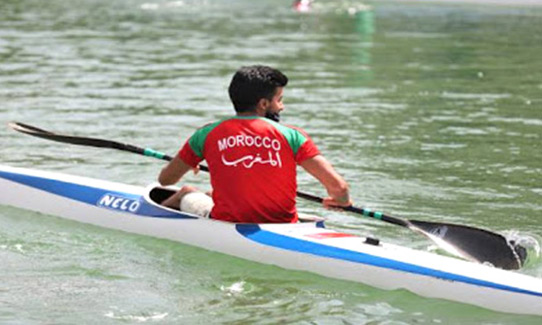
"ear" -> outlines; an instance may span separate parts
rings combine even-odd
[[[270,102],[269,100],[265,98],[261,98],[258,102],[257,107],[256,106],[257,111],[261,112],[265,112],[266,111],[268,106],[269,106]]]

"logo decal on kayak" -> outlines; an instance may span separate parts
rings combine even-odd
[[[107,193],[99,200],[97,205],[108,208],[117,210],[130,212],[134,213],[138,210],[140,206],[140,202],[137,200],[113,194]]]
[[[309,237],[319,239],[339,238],[348,237],[355,237],[354,235],[343,233],[331,232],[328,232],[324,233],[319,233],[304,235],[307,237]]]

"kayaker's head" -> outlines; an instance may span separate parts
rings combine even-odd
[[[288,79],[283,73],[276,69],[266,66],[257,65],[251,66],[241,67],[234,75],[229,86],[229,95],[231,100],[238,115],[253,115],[262,116],[278,122],[280,118],[280,112],[285,108],[282,102],[283,88],[288,84]]]

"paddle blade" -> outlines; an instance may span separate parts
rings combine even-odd
[[[172,157],[160,152],[154,150],[150,148],[143,148],[115,141],[105,139],[64,135],[51,132],[26,124],[18,122],[8,122],[9,127],[19,132],[49,140],[77,145],[113,149],[129,152],[165,160],[170,161]],[[202,168],[200,169],[204,170],[206,169]]]
[[[53,133],[50,132],[39,128],[22,123],[18,122],[9,122],[8,125],[11,128],[16,131],[28,134],[33,134],[37,133],[42,134],[48,134],[52,135]]]
[[[520,269],[526,258],[526,252],[525,248],[507,240],[504,236],[491,232],[482,229],[459,225],[443,223],[436,223],[424,221],[410,220],[415,229],[422,232],[436,242],[439,246],[452,253],[472,261],[483,263],[491,263],[493,266],[504,269]]]
[[[71,144],[104,148],[108,148],[117,149],[122,144],[117,144],[116,142],[107,140],[93,138],[72,136],[53,133],[30,125],[18,122],[10,122],[8,125],[13,129],[19,132],[38,137],[54,141]]]

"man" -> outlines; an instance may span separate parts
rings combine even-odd
[[[246,223],[280,223],[297,222],[298,218],[295,203],[297,186],[296,175],[297,163],[322,183],[329,195],[323,202],[325,207],[352,205],[349,195],[347,183],[321,154],[310,138],[303,130],[278,123],[283,108],[283,89],[288,83],[287,77],[277,70],[266,66],[250,66],[239,69],[232,78],[229,88],[229,94],[237,115],[204,126],[197,130],[184,145],[176,156],[161,172],[158,179],[162,185],[176,184],[188,170],[197,171],[198,163],[205,159],[209,167],[212,189],[212,200],[202,204],[208,206],[204,211],[212,206],[209,217],[219,220]],[[186,200],[188,205],[197,204],[205,201],[204,196],[201,192],[189,202],[189,198],[196,190],[189,186],[185,186],[177,193],[161,204],[178,209]]]

